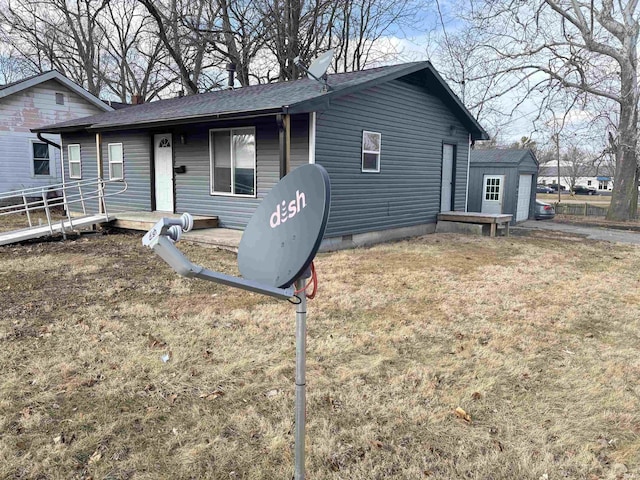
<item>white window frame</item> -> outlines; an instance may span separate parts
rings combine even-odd
[[[30,139],[30,143],[31,169],[31,174],[33,178],[48,178],[56,175],[54,171],[53,173],[54,165],[50,145],[37,139]],[[49,165],[49,174],[36,174],[35,167],[34,163],[36,159],[34,155],[34,144],[42,144],[47,146]]]
[[[69,178],[72,179],[82,179],[82,171],[81,152],[81,148],[80,144],[69,144],[67,147],[67,155]],[[78,147],[78,153],[79,161],[72,161],[70,152],[72,147]],[[71,166],[72,162],[74,164],[78,163],[80,173],[79,176],[73,176]]]
[[[244,197],[245,198],[257,198],[257,148],[256,129],[252,126],[247,126],[243,127],[210,129],[208,135],[210,159],[210,195],[215,196]],[[233,132],[238,130],[251,130],[254,137],[255,146],[253,162],[254,178],[254,194],[252,195],[232,193],[235,187],[235,158],[232,146],[233,144],[232,139],[234,134]],[[213,145],[211,141],[211,134],[216,132],[229,132],[230,136],[230,146],[229,144],[231,163],[231,184],[232,192],[224,192],[214,191],[214,156]]]
[[[485,177],[483,189],[483,197],[484,201],[501,202],[502,196],[502,192],[504,185],[504,177],[500,175],[487,175]],[[493,192],[487,192],[488,180],[499,180],[497,185],[494,183],[493,187],[497,186],[497,190]],[[497,195],[497,199],[488,199],[486,194],[493,195]]]
[[[63,106],[65,105],[66,101],[66,99],[64,93],[60,92],[55,92],[55,101],[56,105]],[[61,102],[58,102],[59,97],[61,100]]]
[[[380,173],[381,151],[381,133],[371,131],[363,130],[362,137],[362,143],[361,166],[361,173]],[[366,134],[379,135],[379,151],[365,150],[364,141]],[[377,155],[377,169],[372,169],[364,168],[364,161],[365,153],[369,154],[373,154]]]
[[[125,173],[124,170],[124,150],[123,145],[120,141],[116,143],[109,143],[107,147],[108,158],[109,174],[109,180],[124,180]],[[118,161],[113,161],[111,153],[111,146],[120,146],[121,155],[121,159]],[[112,174],[112,164],[122,164],[122,177],[114,177]]]

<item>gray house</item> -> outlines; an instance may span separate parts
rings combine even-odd
[[[327,169],[332,183],[332,209],[325,237],[330,241],[359,243],[434,231],[438,211],[465,210],[469,147],[473,141],[489,137],[428,62],[417,62],[328,76],[328,89],[311,79],[245,87],[159,101],[40,128],[35,131],[61,134],[66,179],[99,177],[127,181],[128,191],[110,199],[110,211],[158,211],[217,216],[221,227],[243,229],[259,202],[282,175],[304,163],[319,163]]]
[[[468,210],[472,212],[513,214],[512,224],[532,218],[535,204],[536,187],[539,164],[533,152],[529,149],[489,149],[485,150],[472,150],[470,157],[469,190]]]

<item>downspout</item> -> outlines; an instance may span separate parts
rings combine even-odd
[[[64,165],[64,161],[62,149],[60,145],[42,136],[42,133],[38,132],[37,135],[38,140],[60,150],[61,177],[62,181],[62,186],[63,192],[65,189],[65,184]]]
[[[37,133],[37,136],[38,140],[42,141],[42,142],[61,150],[61,146],[58,144],[50,140],[43,137],[42,134],[43,133]]]
[[[468,137],[468,147],[467,170],[466,184],[465,201],[465,212],[468,212],[468,200],[469,190],[468,192],[469,186],[470,164],[470,154],[473,143],[471,138],[471,134],[469,132]]]

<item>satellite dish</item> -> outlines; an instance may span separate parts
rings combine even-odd
[[[330,49],[316,58],[308,68],[307,71],[309,77],[317,80],[324,77],[326,74],[327,70],[330,65],[334,55],[334,50]]]
[[[288,287],[307,270],[319,249],[325,230],[329,214],[330,200],[330,183],[328,174],[322,166],[315,164],[308,164],[297,168],[283,178],[275,185],[256,210],[244,231],[238,250],[238,268],[244,278],[269,286],[283,288]]]

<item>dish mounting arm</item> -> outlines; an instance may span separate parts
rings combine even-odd
[[[192,263],[174,244],[180,240],[183,231],[188,233],[193,227],[193,219],[190,214],[186,213],[179,218],[163,218],[157,222],[155,226],[146,233],[142,241],[143,245],[150,248],[179,274],[188,278],[196,278],[246,290],[286,300],[292,299],[295,295],[294,287],[280,288],[264,285],[257,282],[213,271]]]

